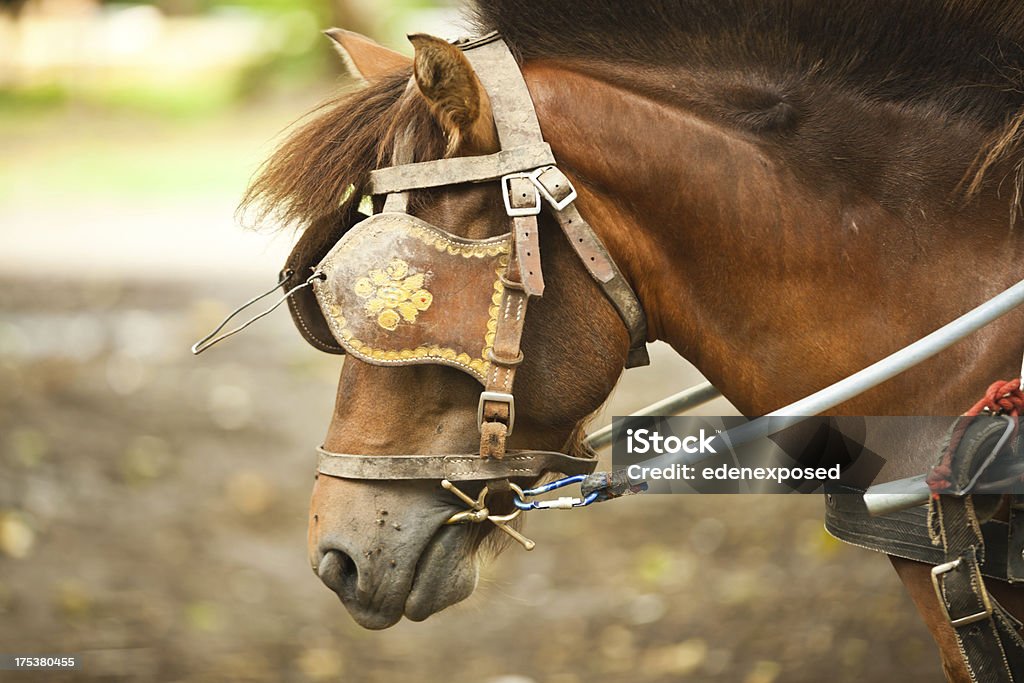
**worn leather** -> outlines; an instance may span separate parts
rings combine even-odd
[[[932,543],[928,522],[928,507],[924,505],[880,516],[871,516],[863,501],[863,492],[834,484],[825,487],[828,492],[825,525],[827,531],[836,538],[852,545],[936,566],[946,560],[943,549]],[[986,548],[985,556],[980,561],[981,572],[984,576],[1001,580],[1016,580],[1008,570],[1008,564],[1012,559],[1008,549],[1019,546],[1008,543],[1012,527],[1005,522],[993,519],[980,525]]]
[[[490,35],[461,46],[489,95],[491,101],[495,125],[502,148],[510,148],[531,144],[543,139],[530,94],[516,60],[500,36]],[[631,346],[626,367],[650,364],[646,349],[646,320],[639,302],[594,231],[583,219],[574,205],[570,204],[561,211],[554,212],[559,222],[584,265],[599,284],[622,317],[630,332]],[[564,190],[555,187],[557,175],[549,171],[547,177],[540,176],[550,194],[556,197]]]
[[[647,326],[645,313],[636,295],[617,267],[601,241],[592,228],[581,216],[573,203],[556,213],[556,217],[570,243],[576,251],[581,261],[600,286],[608,299],[622,319],[630,335],[630,348],[625,366],[629,368],[649,365],[650,361],[647,349]]]
[[[501,151],[488,155],[449,158],[394,166],[378,169],[371,172],[368,190],[371,194],[378,195],[411,190],[501,179],[503,175],[532,170],[555,162],[547,142],[536,142],[531,144]]]
[[[320,222],[304,232],[289,255],[281,274],[292,273],[283,283],[283,291],[289,291],[306,281],[314,272],[317,266],[339,239],[352,225],[365,218],[353,203],[343,215],[325,217]],[[288,305],[294,324],[304,339],[316,349],[333,354],[343,354],[344,350],[336,341],[321,311],[313,289],[308,287],[294,292],[288,299]]]
[[[353,479],[396,480],[445,479],[452,481],[478,481],[509,477],[536,478],[550,472],[561,473],[566,475],[589,474],[596,468],[597,459],[573,457],[562,453],[546,451],[509,451],[502,459],[482,458],[477,453],[450,455],[359,455],[334,453],[319,447],[318,452],[318,472],[330,476]]]
[[[456,367],[484,382],[492,364],[489,360],[503,289],[501,278],[509,258],[508,234],[480,241],[454,236],[408,214],[387,212],[369,218],[347,232],[317,267],[326,278],[313,284],[322,313],[338,343],[350,354],[374,365],[404,365],[435,363]]]
[[[371,173],[370,191],[375,194],[386,194],[385,213],[405,213],[409,190],[499,177],[504,172],[516,172],[544,168],[536,180],[557,202],[571,193],[571,182],[557,167],[542,136],[530,96],[515,59],[497,34],[461,44],[490,95],[502,150],[491,155],[412,163],[408,130],[397,138],[392,166]],[[554,214],[581,261],[619,313],[629,331],[631,341],[626,367],[648,364],[646,320],[640,303],[603,245],[572,203]],[[288,301],[294,322],[304,338],[317,349],[332,353],[344,353],[347,345],[334,338],[338,326],[331,323],[309,288],[297,291]],[[544,286],[536,218],[522,217],[512,220],[516,254],[522,266],[520,276],[527,296],[541,296]],[[285,270],[293,273],[286,284],[289,288],[306,280],[332,243],[309,244],[312,238],[322,240],[325,230],[307,231],[289,257]],[[449,351],[402,354],[407,348],[397,349],[399,358],[390,357],[388,351],[397,350],[390,347],[382,354],[362,354],[362,359],[383,364],[411,362],[439,362],[465,369],[482,381],[487,368],[478,363],[468,369],[458,350],[454,362]],[[352,206],[334,234],[343,234],[358,214]],[[500,378],[501,384],[509,384],[513,370]],[[517,300],[514,305],[522,320],[522,307]],[[483,290],[481,295],[485,300],[491,290]],[[444,344],[435,344],[440,349],[453,348]]]

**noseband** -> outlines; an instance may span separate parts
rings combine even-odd
[[[637,297],[601,241],[575,207],[576,190],[557,164],[542,134],[533,103],[516,60],[497,33],[459,44],[488,94],[501,149],[494,154],[414,162],[409,131],[396,135],[392,166],[371,171],[367,193],[384,198],[382,211],[350,227],[318,263],[301,263],[293,252],[278,284],[287,292],[273,307],[287,300],[297,329],[315,348],[333,353],[346,353],[373,365],[443,364],[462,370],[483,384],[476,413],[481,442],[477,453],[434,455],[372,455],[337,453],[319,447],[318,473],[336,478],[379,480],[439,480],[471,508],[450,521],[492,521],[512,536],[518,535],[505,524],[521,510],[546,506],[525,498],[558,486],[523,491],[513,480],[524,482],[555,472],[583,485],[583,497],[547,506],[577,506],[635,491],[637,486],[603,473],[593,474],[597,460],[550,451],[506,449],[506,440],[515,427],[514,379],[524,356],[520,347],[530,298],[541,297],[545,290],[537,217],[546,207],[557,221],[578,258],[624,322],[631,339],[626,368],[648,364],[646,318]],[[453,235],[408,213],[408,192],[464,183],[496,183],[508,218],[509,232],[494,238],[473,240]],[[513,491],[518,510],[503,517],[490,516],[485,504],[487,491]],[[197,353],[252,323],[254,319],[214,339],[234,314],[192,349]],[[479,480],[487,483],[479,498],[471,498],[450,483]]]

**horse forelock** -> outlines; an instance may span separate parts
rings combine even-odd
[[[298,121],[282,143],[260,168],[240,203],[239,214],[244,223],[252,227],[279,229],[320,230],[323,225],[332,227],[362,199],[371,170],[389,165],[397,130],[412,130],[413,155],[416,160],[436,159],[444,154],[445,141],[422,99],[406,93],[411,71],[405,70],[356,90],[345,92],[326,101]]]

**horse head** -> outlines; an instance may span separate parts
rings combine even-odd
[[[311,565],[322,581],[337,594],[359,624],[369,628],[386,628],[405,616],[418,621],[468,596],[475,588],[481,550],[501,548],[501,542],[484,542],[496,529],[491,525],[450,525],[445,522],[467,506],[433,479],[376,480],[321,474],[315,482],[310,509],[308,543]],[[412,62],[361,37],[335,30],[331,35],[356,72],[370,81],[366,89],[339,103],[329,132],[316,122],[292,138],[275,159],[308,157],[300,170],[272,161],[251,192],[272,195],[281,187],[311,184],[308,177],[289,184],[285,174],[317,173],[317,192],[347,191],[349,204],[358,203],[369,169],[390,164],[399,136],[405,134],[413,161],[488,155],[500,149],[489,97],[461,49],[429,35],[411,37],[416,52]],[[626,362],[631,339],[621,319],[551,216],[541,215],[537,226],[545,286],[542,298],[531,298],[520,346],[522,363],[515,359],[514,430],[509,415],[506,448],[557,451],[577,457],[593,457],[581,446],[581,423],[605,401]],[[412,365],[364,362],[366,345],[355,340],[341,372],[335,410],[324,441],[324,451],[375,456],[476,454],[481,447],[481,383],[498,346],[472,361],[473,374],[459,370],[461,353],[436,363]],[[454,255],[416,269],[388,257],[362,262],[360,251],[345,267],[365,270],[366,305],[348,317],[363,317],[370,335],[403,324],[411,331],[418,316],[428,338],[421,343],[437,342],[438,326],[457,328],[472,315],[457,302],[499,309],[505,277],[482,259]],[[509,231],[509,217],[496,182],[410,191],[406,211],[436,240],[473,240],[486,245],[504,245],[506,240],[486,241]],[[349,222],[353,206],[332,207],[306,231],[292,260],[297,264],[318,260],[342,233],[356,235]],[[413,277],[421,311],[368,303],[377,293],[400,287]],[[510,510],[508,492],[487,499],[491,513]],[[485,481],[467,481],[458,485],[475,498]],[[302,200],[292,194],[284,204],[296,208]],[[525,485],[538,478],[518,476],[513,480]],[[366,160],[361,168],[351,168],[353,157]],[[465,333],[482,339],[487,328]]]

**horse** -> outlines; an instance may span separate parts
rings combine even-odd
[[[826,4],[795,0],[683,0],[645,4],[590,0],[557,6],[525,0],[492,0],[470,10],[475,32],[498,31],[519,61],[545,140],[578,193],[576,203],[628,281],[646,314],[648,341],[663,340],[691,362],[745,415],[761,415],[841,379],[908,344],[1018,280],[1024,244],[1017,226],[1024,196],[1024,8],[1015,0],[838,0]],[[361,36],[334,29],[327,33],[364,87],[332,98],[286,140],[253,181],[242,203],[262,220],[300,228],[299,255],[314,263],[348,230],[374,169],[391,166],[398,136],[411,135],[411,161],[480,156],[499,150],[489,94],[459,47],[429,35],[412,35],[412,59]],[[351,479],[320,474],[313,487],[307,541],[313,569],[362,627],[384,629],[404,617],[419,621],[473,593],[480,559],[502,550],[492,527],[444,524],[464,506],[434,481]],[[625,365],[631,340],[622,321],[549,215],[538,218],[546,290],[531,301],[516,381],[517,424],[508,444],[590,457],[582,442],[587,421],[609,396]],[[323,444],[332,451],[377,456],[474,452],[480,440],[476,412],[481,386],[468,374],[440,364],[384,367],[349,358],[341,371],[334,413]],[[994,378],[1019,374],[1023,312],[1018,310],[915,368],[836,408],[833,415],[960,415]],[[499,235],[508,220],[492,185],[461,184],[411,192],[409,213],[467,239]],[[971,680],[924,563],[891,558],[937,644],[949,680]],[[922,473],[939,452],[934,437],[908,430],[893,437],[904,457],[887,462],[880,480]],[[1024,593],[1007,583],[989,581],[992,595],[1012,614],[1024,618]]]

